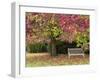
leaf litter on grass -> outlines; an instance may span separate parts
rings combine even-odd
[[[48,53],[35,53],[37,54],[32,53],[34,54],[30,53],[32,54],[28,53],[26,55],[26,67],[31,67],[44,66],[53,66],[66,65],[76,65],[89,64],[89,56],[87,55],[84,56],[86,57],[78,56],[72,56],[69,60],[68,55],[62,54],[57,55],[59,56],[54,57],[50,56]]]

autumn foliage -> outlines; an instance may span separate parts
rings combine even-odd
[[[89,46],[89,28],[90,26],[89,15],[73,14],[62,14],[46,13],[38,13],[30,12],[26,12],[26,42],[27,46],[29,44],[37,43],[41,42],[50,43],[53,48],[53,50],[54,52],[54,48],[56,44],[55,45],[56,41],[56,40],[60,40],[65,41],[72,43],[73,41],[77,43],[77,47],[82,47],[87,45],[88,44]]]
[[[64,30],[62,31],[70,32],[74,32],[75,30],[79,31],[83,31],[87,28],[89,27],[89,16],[85,15],[81,15],[69,14],[65,14],[60,16],[60,21],[59,19],[60,27]]]

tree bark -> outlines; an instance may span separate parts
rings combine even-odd
[[[52,56],[57,56],[56,50],[56,46],[54,41],[52,41]]]
[[[51,56],[57,56],[56,47],[56,40],[55,39],[51,39],[51,45],[50,43],[51,47],[51,52],[50,50],[51,54],[50,52]]]

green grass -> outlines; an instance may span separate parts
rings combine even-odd
[[[62,54],[56,57],[53,57],[46,53],[47,54],[36,54],[38,53],[34,54],[27,53],[26,58],[26,67],[36,67],[40,66],[38,67],[43,66],[54,66],[67,65],[78,65],[89,64],[89,55],[85,55],[85,57],[79,56],[72,56],[69,60],[68,57],[69,56]]]

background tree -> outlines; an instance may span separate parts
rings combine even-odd
[[[89,29],[85,30],[87,31],[80,33],[82,32],[78,32],[76,36],[76,39],[77,47],[80,47],[85,51],[89,50]]]
[[[52,55],[55,56],[57,56],[56,47],[56,39],[62,34],[62,30],[60,28],[58,23],[57,23],[55,15],[53,15],[51,19],[48,23],[48,27],[47,30],[48,28],[47,35],[48,35],[50,39],[50,44],[49,42],[51,49],[52,50],[50,50]],[[48,34],[49,33],[51,34]]]
[[[77,43],[77,47],[82,47],[85,51],[85,48],[89,48],[87,47],[89,44],[89,16],[87,15],[81,15],[77,14],[79,15],[73,14],[63,14],[62,16],[61,14],[59,21],[60,19],[59,23],[60,21],[60,26],[63,31],[63,32],[67,34],[66,40],[69,42],[75,41]],[[62,38],[61,36],[62,40],[64,36],[65,38],[64,34]]]
[[[57,19],[58,21],[57,17],[58,19],[57,15],[53,14],[49,14],[45,13],[46,14],[42,13],[32,13],[28,12],[30,13],[26,13],[26,24],[27,22],[26,26],[27,30],[26,28],[26,34],[27,40],[25,41],[29,42],[26,44],[30,43],[43,41],[41,42],[47,42],[49,46],[49,52],[50,52],[52,56],[56,56],[57,55],[56,50],[56,38],[60,36],[59,35],[63,32],[62,31],[60,28]]]

